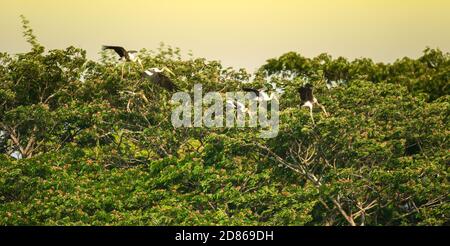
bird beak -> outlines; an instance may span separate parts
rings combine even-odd
[[[169,68],[165,67],[162,69],[165,70],[171,74],[171,75],[176,76]]]

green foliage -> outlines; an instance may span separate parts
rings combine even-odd
[[[32,52],[38,54],[44,52],[44,47],[38,43],[36,36],[34,34],[32,29],[29,24],[30,22],[24,17],[26,16],[21,15],[20,17],[22,22],[23,34],[23,35],[27,41],[32,47]]]
[[[350,62],[345,58],[341,57],[334,59],[330,56],[326,54],[322,54],[314,58],[306,58],[295,52],[289,52],[275,59],[269,59],[266,64],[261,67],[259,73],[271,75],[292,76],[308,79],[314,81],[324,80],[325,82],[348,83],[353,80],[365,80],[377,83],[384,82],[406,86],[412,94],[417,95],[421,93],[425,93],[433,100],[450,93],[450,53],[445,53],[438,49],[432,49],[428,48],[423,51],[423,56],[418,59],[405,58],[397,60],[392,64],[375,63],[370,59],[366,58],[358,59]]]
[[[171,94],[141,77],[141,68],[132,62],[121,65],[111,53],[104,52],[99,62],[86,59],[86,52],[74,47],[44,52],[44,47],[38,43],[26,19],[22,17],[25,38],[32,46],[31,52],[15,55],[0,53],[0,225],[437,225],[450,224],[449,192],[450,134],[449,55],[437,50],[427,49],[419,59],[404,58],[392,64],[376,64],[369,59],[348,60],[342,57],[335,59],[325,53],[313,58],[306,58],[292,51],[263,65],[253,80],[246,71],[222,67],[221,63],[191,56],[183,60],[180,50],[162,45],[157,51],[140,50],[139,54],[144,67],[169,67],[177,76],[172,78],[183,91],[192,92],[194,83],[202,83],[204,91],[238,91],[244,81],[260,87],[272,82],[286,89],[281,98],[280,131],[277,137],[268,140],[258,138],[259,129],[239,128],[173,128],[169,117],[174,106],[170,102]],[[308,111],[299,107],[298,87],[306,81],[315,84],[315,95],[330,113],[329,117],[314,111],[316,124],[312,124]],[[326,89],[325,82],[335,81],[336,88]],[[12,153],[21,153],[22,159],[14,159]]]

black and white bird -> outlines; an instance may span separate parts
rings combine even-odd
[[[143,72],[143,77],[149,79],[154,83],[162,87],[171,92],[173,92],[179,90],[178,86],[167,76],[162,72],[166,71],[172,75],[175,76],[175,74],[169,69],[165,67],[161,69],[157,68],[151,68]]]
[[[248,88],[243,88],[243,91],[249,92],[253,92],[254,93],[253,96],[249,99],[257,101],[270,101],[274,98],[275,94],[273,93],[269,96],[265,91],[264,89],[260,89]]]
[[[313,124],[315,124],[313,116],[313,109],[314,105],[318,105],[324,112],[327,117],[328,115],[328,114],[324,106],[320,104],[313,94],[313,88],[311,84],[306,84],[298,89],[299,94],[300,92],[301,103],[301,107],[306,107],[310,109],[310,114]]]
[[[335,81],[337,80],[333,80],[327,81],[326,85],[327,89],[331,90],[332,89],[338,87],[340,85],[344,84],[345,82],[344,80],[340,79],[339,80]]]
[[[7,149],[7,132],[3,130],[0,129],[0,153],[2,153],[6,151]]]
[[[138,59],[137,55],[137,51],[133,50],[129,50],[127,51],[124,47],[118,46],[111,46],[105,45],[101,47],[104,50],[113,50],[119,55],[121,60],[136,62]]]
[[[106,45],[102,46],[103,51],[104,50],[112,50],[116,52],[119,55],[120,59],[121,60],[129,62],[137,62],[143,69],[143,66],[137,54],[138,52],[135,50],[126,50],[124,47],[120,46],[113,46]]]

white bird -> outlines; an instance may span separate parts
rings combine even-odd
[[[328,82],[327,81],[326,85],[328,89],[331,89],[339,86],[339,85],[344,83],[344,81],[342,80],[335,81],[333,80]]]
[[[271,83],[269,84],[273,87],[272,88],[275,92],[276,93],[279,95],[285,94],[284,93],[284,88],[280,87],[278,87],[276,83]]]
[[[16,151],[13,152],[9,155],[12,157],[16,159],[17,160],[21,160],[23,157],[21,153],[21,152],[16,150]]]
[[[328,83],[326,83],[327,90],[328,88],[329,90],[335,87],[337,87],[337,85],[336,81],[331,81]]]
[[[243,88],[243,91],[250,92],[254,93],[250,96],[253,96],[250,98],[251,100],[260,101],[271,101],[275,96],[275,94],[273,92],[270,96],[262,89],[259,90],[251,88]]]

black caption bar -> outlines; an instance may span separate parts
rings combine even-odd
[[[212,243],[228,242],[249,244],[247,243],[280,242],[302,242],[306,243],[331,242],[361,243],[370,241],[379,243],[396,241],[404,243],[409,242],[430,242],[431,240],[446,239],[450,232],[448,227],[361,227],[357,228],[345,227],[180,227],[173,227],[0,227],[0,245],[7,241],[18,242],[26,241],[31,242],[53,242],[57,243],[74,242],[82,243],[86,242],[93,243],[97,242],[104,243],[130,243],[137,242],[152,243],[157,241],[172,243],[194,243],[198,245],[204,245]]]

